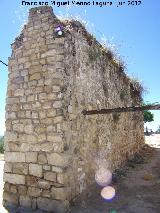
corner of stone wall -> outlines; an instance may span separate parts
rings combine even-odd
[[[52,7],[39,7],[30,9],[28,22],[24,27],[20,36],[16,38],[12,46],[12,54],[9,60],[9,75],[6,104],[6,123],[5,144],[4,189],[3,199],[5,207],[11,205],[57,212],[63,212],[68,209],[71,192],[69,180],[69,175],[71,156],[66,150],[63,128],[64,115],[63,110],[64,67],[64,45],[65,37],[56,35],[55,27],[61,23],[53,13]]]

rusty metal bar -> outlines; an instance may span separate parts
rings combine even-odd
[[[115,112],[117,113],[128,112],[142,111],[147,110],[160,110],[160,104],[155,104],[157,105],[153,105],[137,106],[127,107],[123,107],[108,109],[92,110],[83,110],[82,113],[84,115],[102,114],[107,114]]]
[[[7,64],[0,60],[0,62],[6,66],[9,66]]]

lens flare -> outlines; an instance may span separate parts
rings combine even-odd
[[[63,33],[62,31],[61,31],[59,31],[57,32],[60,37]]]
[[[115,189],[113,187],[109,186],[106,186],[108,187],[104,187],[101,191],[101,194],[102,198],[108,201],[112,200],[115,196]]]
[[[102,168],[100,168],[100,169],[96,171],[95,178],[95,182],[96,180],[97,184],[103,187],[107,186],[111,183],[112,179],[112,174],[109,170]]]

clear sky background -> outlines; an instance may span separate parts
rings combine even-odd
[[[80,18],[87,23],[89,31],[95,35],[98,40],[102,42],[106,41],[111,47],[118,48],[118,52],[126,63],[128,69],[127,73],[140,79],[149,91],[149,93],[145,95],[144,100],[152,103],[155,102],[160,102],[160,57],[160,0],[142,0],[142,4],[139,6],[121,6],[123,7],[109,6],[108,7],[90,6],[54,7],[54,11],[57,16],[71,16]],[[28,6],[21,6],[21,0],[0,0],[0,59],[7,63],[8,63],[8,58],[11,54],[11,49],[10,44],[14,41],[15,37],[19,35],[21,27],[27,19],[27,14]],[[8,73],[7,69],[4,65],[0,64],[0,135],[3,135],[5,130],[5,103],[7,83]],[[156,130],[160,124],[160,111],[154,111],[155,121],[147,124],[148,127]],[[119,1],[113,0],[114,5]]]

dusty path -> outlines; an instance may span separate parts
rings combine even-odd
[[[76,206],[72,208],[71,213],[160,213],[160,136],[155,135],[146,138],[146,143],[152,146],[152,147],[156,147],[154,154],[151,158],[148,163],[136,165],[134,169],[130,169],[127,173],[127,176],[120,179],[114,186],[117,192],[115,198],[110,202],[104,201],[100,196],[101,188],[94,186],[91,192],[91,196],[87,198],[87,195],[85,200],[80,200],[76,204]]]
[[[107,202],[102,199],[100,195],[101,188],[94,184],[90,191],[89,196],[87,192],[79,199],[74,204],[71,208],[70,213],[160,213],[160,135],[153,135],[155,136],[150,136],[146,138],[146,143],[155,148],[153,156],[149,158],[149,162],[137,165],[133,168],[128,171],[126,176],[118,179],[114,186],[116,190],[116,196],[111,202]],[[2,201],[2,196],[3,182],[2,178],[3,170],[3,161],[0,161],[0,198]],[[7,213],[9,212],[5,210],[0,206],[0,213]],[[15,213],[19,213],[19,210],[13,209],[8,213]],[[32,211],[26,211],[22,210],[21,212],[25,213],[29,213]],[[40,211],[33,211],[35,213],[42,212]]]

